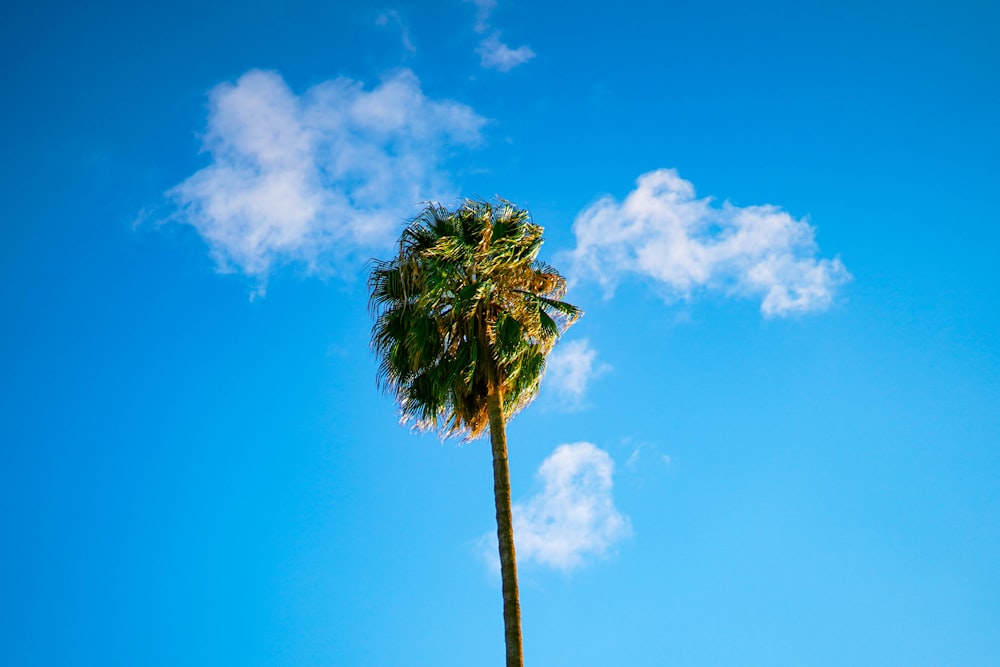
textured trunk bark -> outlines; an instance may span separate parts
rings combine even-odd
[[[505,430],[505,421],[502,408],[503,398],[499,389],[492,389],[488,397],[488,409],[493,460],[494,489],[499,553],[501,566],[506,653],[506,667],[523,667],[523,658],[519,599],[512,516],[510,483]]]

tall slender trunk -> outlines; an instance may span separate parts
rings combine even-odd
[[[499,553],[501,566],[506,653],[506,667],[523,667],[523,658],[519,599],[512,515],[510,483],[504,418],[502,406],[503,402],[502,390],[495,388],[490,391],[487,401],[493,459],[494,489]]]

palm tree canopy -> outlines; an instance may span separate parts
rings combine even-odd
[[[370,307],[375,320],[371,344],[380,361],[378,374],[381,388],[397,396],[403,420],[423,429],[439,428],[444,436],[463,435],[469,440],[481,434],[488,425],[487,398],[492,391],[501,395],[504,417],[510,417],[535,397],[545,365],[545,357],[563,331],[583,313],[578,308],[562,301],[567,282],[555,269],[537,260],[544,228],[533,223],[528,212],[502,200],[495,202],[466,200],[455,212],[431,203],[403,231],[397,256],[387,261],[375,261],[369,277]]]

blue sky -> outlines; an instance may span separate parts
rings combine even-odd
[[[587,311],[556,349],[539,399],[508,426],[527,661],[537,665],[1000,665],[1000,310],[995,200],[1000,172],[1000,10],[987,2],[627,3],[470,2],[318,3],[306,2],[6,3],[0,13],[4,104],[0,264],[0,663],[15,665],[497,665],[503,653],[500,581],[489,553],[493,514],[489,450],[482,441],[462,446],[400,428],[393,401],[377,392],[366,307],[365,260],[389,255],[403,223],[426,200],[499,195],[528,208],[547,231],[543,257],[571,277],[569,300]]]

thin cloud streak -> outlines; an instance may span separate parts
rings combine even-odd
[[[402,44],[405,50],[412,55],[416,53],[416,49],[411,39],[409,28],[403,21],[397,10],[383,10],[376,18],[375,24],[380,27],[386,27],[392,24],[398,28]]]
[[[496,6],[496,0],[467,0],[475,5],[477,9],[477,15],[474,30],[478,33],[483,34],[489,30],[489,19],[492,12]]]
[[[689,299],[699,290],[715,290],[731,296],[760,297],[762,314],[772,317],[824,310],[832,304],[838,287],[852,278],[839,258],[818,259],[814,228],[804,220],[797,220],[775,205],[739,207],[726,202],[719,206],[710,198],[696,198],[693,183],[683,179],[672,169],[662,169],[641,175],[634,190],[621,202],[606,196],[579,213],[573,224],[577,247],[570,253],[571,278],[598,281],[610,297],[618,283],[630,273],[649,278],[664,288],[667,299]]]
[[[278,265],[301,263],[311,272],[328,273],[362,249],[388,245],[400,223],[411,216],[421,201],[453,199],[456,193],[442,164],[450,148],[477,145],[485,120],[468,106],[449,100],[436,101],[424,96],[416,75],[405,69],[392,73],[371,90],[346,77],[323,82],[296,96],[277,72],[250,70],[234,83],[223,83],[211,90],[207,131],[203,137],[203,149],[210,157],[209,164],[166,193],[176,206],[175,220],[196,227],[221,271],[243,273],[254,278],[262,292],[269,273]]]

